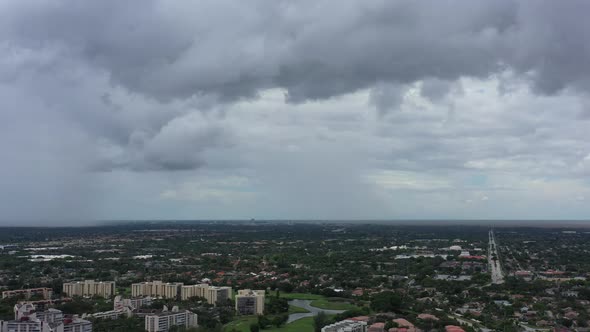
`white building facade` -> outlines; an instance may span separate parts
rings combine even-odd
[[[182,311],[178,311],[178,307],[174,307],[172,311],[168,312],[163,312],[156,314],[149,315],[145,316],[145,330],[149,332],[165,332],[169,330],[172,326],[182,326],[186,328],[197,327],[198,325],[198,319],[197,314],[191,312],[187,310]]]
[[[242,315],[264,315],[265,291],[263,290],[255,290],[245,289],[243,290],[239,290],[235,298],[235,307],[237,314]]]
[[[321,329],[321,332],[367,332],[368,327],[366,322],[360,321],[347,320],[343,320],[330,325],[326,326]]]
[[[115,281],[108,281],[104,282],[102,281],[86,280],[81,282],[72,282],[63,284],[63,293],[68,296],[82,296],[87,297],[98,296],[106,298],[109,298],[115,294],[116,290]]]

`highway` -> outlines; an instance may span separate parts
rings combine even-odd
[[[489,241],[488,260],[490,267],[491,275],[493,284],[500,284],[504,282],[504,274],[503,274],[497,249],[497,244],[494,235],[493,230],[489,230]],[[492,259],[496,256],[496,260]]]

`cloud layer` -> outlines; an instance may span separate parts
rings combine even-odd
[[[590,24],[584,16],[590,9],[588,1],[485,2],[439,1],[432,3],[397,1],[201,1],[189,4],[164,1],[101,1],[93,3],[49,0],[39,2],[3,1],[0,6],[0,143],[6,162],[0,166],[1,206],[6,224],[15,220],[76,222],[116,218],[250,218],[585,218],[590,210],[581,204],[589,196],[587,180],[590,169],[588,145],[590,74]]]

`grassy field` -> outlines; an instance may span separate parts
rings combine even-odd
[[[288,313],[290,314],[299,313],[307,313],[310,312],[306,309],[296,306],[291,305],[290,304]]]
[[[280,292],[280,297],[288,299],[295,299],[312,300],[311,305],[320,308],[330,310],[344,310],[355,309],[357,307],[347,302],[329,299],[322,295],[301,293],[284,293]],[[313,317],[307,317],[283,326],[279,328],[273,327],[261,331],[265,332],[309,332],[313,331]],[[250,325],[253,323],[257,323],[257,316],[247,316],[241,317],[225,325],[223,331],[228,332],[232,331],[234,329],[240,332],[249,332]],[[298,313],[308,313],[306,309],[300,307],[289,305],[289,314]],[[269,296],[273,296],[272,292]]]
[[[250,332],[250,325],[253,323],[257,323],[257,320],[258,321],[256,316],[243,316],[245,317],[240,317],[236,320],[229,323],[224,326],[223,331],[226,332],[232,331],[232,329],[234,329],[240,332]]]
[[[316,300],[325,299],[325,296],[321,295],[314,294],[298,293],[284,293],[280,292],[280,297],[288,299],[297,299],[312,300]]]
[[[313,320],[311,316],[306,318],[300,319],[296,321],[278,328],[271,328],[262,330],[262,332],[313,332]]]
[[[358,307],[354,305],[347,302],[339,301],[330,301],[327,299],[318,299],[311,302],[311,306],[313,306],[321,309],[332,310],[346,310],[357,309]]]
[[[262,330],[264,332],[313,332],[313,320],[310,316],[309,318],[304,318],[283,326],[279,328],[273,327]],[[257,317],[251,316],[241,317],[237,320],[231,322],[225,325],[223,329],[224,332],[229,332],[234,329],[240,332],[250,332],[250,325],[257,322]]]
[[[347,310],[359,308],[354,305],[336,298],[328,298],[322,295],[315,294],[297,293],[280,293],[280,297],[288,299],[293,299],[312,300],[311,305],[321,309],[332,310]]]

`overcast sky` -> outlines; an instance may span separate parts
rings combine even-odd
[[[0,224],[82,224],[105,219],[406,219],[495,219],[584,219],[590,217],[590,37],[590,1],[379,1],[277,1],[174,1],[162,0],[38,1],[2,0],[0,6]]]

